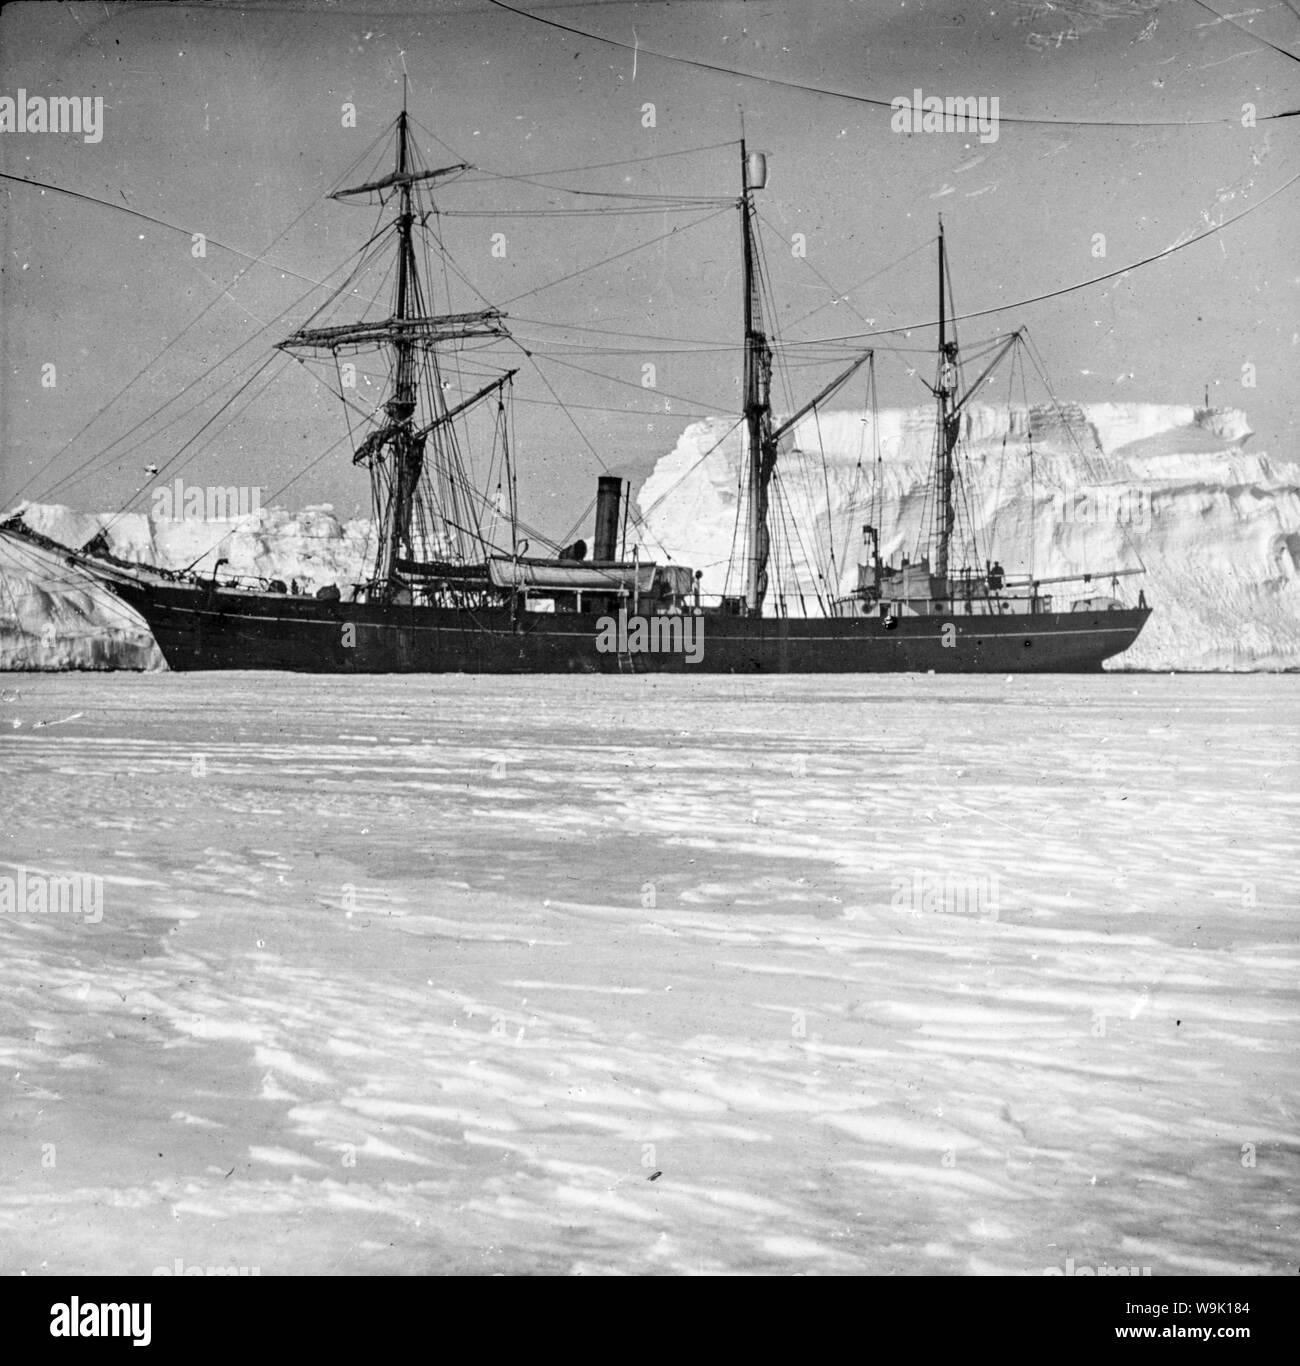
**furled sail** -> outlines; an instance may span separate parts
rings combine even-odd
[[[339,347],[387,344],[410,344],[448,341],[480,336],[505,336],[505,329],[497,324],[505,315],[494,308],[475,312],[432,316],[395,317],[373,322],[361,322],[321,328],[303,328],[279,344],[277,349],[290,350],[298,348],[332,350]]]
[[[328,196],[332,200],[341,201],[352,196],[362,196],[377,192],[381,194],[386,190],[397,187],[407,187],[422,182],[431,181],[448,174],[471,169],[467,163],[458,163],[447,167],[426,171],[396,171],[377,180],[358,186],[337,191]]]

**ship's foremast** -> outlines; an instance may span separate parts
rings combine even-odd
[[[387,478],[375,482],[375,518],[379,533],[371,590],[379,598],[389,597],[400,585],[398,567],[403,551],[413,553],[411,530],[417,490],[424,470],[426,438],[442,423],[503,385],[515,371],[483,389],[468,402],[448,412],[438,384],[429,390],[434,411],[427,425],[418,426],[420,356],[428,348],[469,338],[503,336],[502,313],[494,309],[436,315],[426,314],[413,243],[414,222],[413,187],[471,168],[465,162],[433,170],[413,170],[406,104],[396,119],[395,167],[391,175],[331,194],[336,201],[398,192],[396,281],[392,315],[385,320],[301,329],[278,346],[286,351],[330,351],[336,356],[345,348],[385,347],[391,352],[392,393],[383,406],[382,419],[357,448],[353,463],[386,469]]]
[[[393,455],[392,476],[387,514],[382,523],[376,569],[378,585],[389,585],[394,579],[398,552],[403,544],[409,545],[414,492],[423,468],[424,440],[416,436],[412,425],[416,408],[415,346],[404,330],[399,330],[392,341],[394,356],[394,394],[385,406]],[[397,174],[400,187],[400,210],[397,220],[399,250],[394,317],[400,325],[409,319],[410,294],[417,279],[411,239],[411,186],[408,177],[407,112],[404,106],[397,120]]]

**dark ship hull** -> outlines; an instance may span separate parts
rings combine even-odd
[[[609,648],[609,616],[594,612],[512,612],[506,607],[481,609],[327,601],[290,595],[159,583],[120,576],[109,585],[145,619],[172,670],[272,670],[348,674],[393,673],[646,673],[1095,672],[1134,642],[1151,612],[1146,607],[1023,614],[902,616],[888,626],[882,617],[836,618],[743,617],[710,612],[695,618],[687,648],[647,649]]]

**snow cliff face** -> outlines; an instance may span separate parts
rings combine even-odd
[[[69,567],[62,559],[0,536],[0,668],[11,670],[50,669],[160,669],[166,665],[144,621],[82,571]]]
[[[1052,409],[975,405],[966,415],[959,461],[963,484],[961,532],[973,523],[980,560],[996,557],[1010,574],[1032,572],[1041,578],[1146,565],[1145,577],[1120,579],[1120,594],[1134,601],[1140,587],[1155,612],[1135,646],[1116,662],[1133,669],[1300,669],[1300,466],[1246,449],[1251,431],[1241,411],[1143,404],[1105,404]],[[880,412],[876,431],[861,412],[827,413],[801,422],[779,458],[778,481],[800,530],[791,565],[812,604],[816,547],[834,545],[833,592],[851,589],[862,550],[862,524],[872,520],[875,449],[882,457],[881,552],[886,558],[915,553],[924,521],[933,442],[933,411],[921,408]],[[306,591],[362,578],[373,548],[373,528],[364,518],[342,523],[327,505],[301,510],[262,509],[233,522],[163,520],[137,513],[111,518],[35,503],[23,509],[30,526],[64,545],[81,546],[105,524],[113,553],[129,561],[210,571],[219,555],[229,560],[222,572],[298,583]],[[163,664],[144,624],[113,596],[54,557],[0,538],[0,668],[158,668]],[[703,571],[703,592],[740,591],[725,581],[741,481],[742,435],[727,418],[691,424],[648,478],[639,495],[647,557],[672,559]],[[1109,581],[1051,586],[1057,603],[1110,590]],[[794,606],[792,577],[785,574],[785,591]]]
[[[1147,403],[1034,408],[975,405],[966,415],[958,458],[962,487],[954,562],[973,562],[967,528],[973,524],[980,562],[998,558],[1009,573],[1049,577],[1146,565],[1146,575],[1119,579],[1119,595],[1134,602],[1140,587],[1154,613],[1134,647],[1111,666],[1145,669],[1250,670],[1300,668],[1300,465],[1246,449],[1251,433],[1244,412]],[[923,550],[934,436],[932,408],[881,411],[876,432],[864,413],[829,413],[803,420],[784,444],[778,465],[778,482],[803,539],[792,546],[784,587],[793,610],[797,580],[812,601],[818,573],[815,547],[834,545],[836,561],[828,576],[835,594],[853,587],[863,550],[862,525],[871,521],[876,446],[882,465],[881,554],[887,559]],[[731,419],[713,418],[689,425],[672,453],[661,459],[638,495],[651,552],[701,569],[705,594],[744,591],[736,577],[726,578],[741,484],[742,434]],[[1051,586],[1056,605],[1111,590],[1110,580]]]

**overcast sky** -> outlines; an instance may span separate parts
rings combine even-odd
[[[505,312],[532,359],[507,346],[473,359],[522,368],[517,384],[519,480],[524,516],[559,537],[588,503],[601,467],[641,480],[691,418],[736,410],[740,364],[740,264],[735,210],[532,216],[520,210],[593,208],[572,189],[727,198],[738,192],[740,111],[750,145],[770,154],[770,186],[758,199],[784,339],[836,337],[934,320],[934,231],[943,212],[959,311],[990,309],[1095,278],[1250,208],[1298,173],[1297,122],[1261,118],[1300,106],[1296,63],[1268,44],[1300,52],[1300,18],[1290,4],[1216,5],[1228,23],[1197,2],[859,0],[563,4],[523,0],[515,7],[628,46],[579,36],[477,0],[347,0],[346,4],[7,5],[0,15],[0,93],[103,97],[102,140],[52,133],[0,132],[0,169],[128,207],[173,228],[91,203],[2,181],[0,503],[46,495],[91,510],[118,508],[214,411],[204,405],[148,441],[98,453],[244,342],[213,380],[245,378],[326,296],[318,287],[372,231],[375,212],[323,199],[399,109],[404,62],[427,162],[469,161],[482,172],[440,190],[441,230],[458,271]],[[1263,448],[1297,457],[1297,185],[1223,232],[1123,278],[963,324],[964,344],[1027,324],[1062,399],[1199,403],[1207,383],[1214,402],[1245,408]],[[366,485],[343,450],[311,464],[341,433],[339,407],[291,362],[229,427],[187,449],[186,481],[276,488],[306,470],[277,501],[292,507],[328,500],[344,515],[367,510]],[[892,132],[889,109],[796,87],[888,100],[909,93],[998,97],[999,135]],[[936,335],[925,327],[876,340],[883,402],[920,403],[927,393],[907,371]],[[433,281],[437,308],[474,309],[481,300],[453,275]],[[796,368],[778,406],[810,396],[834,369]],[[207,235],[207,257],[193,258],[191,233]],[[357,128],[342,127],[343,103],[357,105]],[[754,74],[753,79],[708,71],[693,61]],[[1242,127],[1243,104],[1261,117]]]

